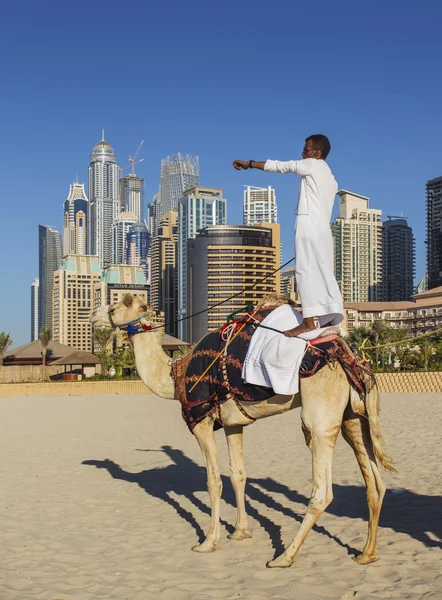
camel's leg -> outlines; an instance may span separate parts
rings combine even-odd
[[[349,387],[347,382],[340,377],[332,379],[334,385],[330,387],[330,382],[316,384],[317,391],[304,385],[302,391],[302,402],[303,406],[301,414],[303,429],[307,444],[312,452],[313,484],[312,495],[303,520],[294,539],[281,555],[268,563],[267,567],[289,567],[293,562],[295,556],[312,527],[333,499],[332,484],[332,462],[333,452],[338,434],[342,424],[344,410],[349,398]]]
[[[385,491],[385,487],[378,468],[376,462],[371,441],[368,420],[353,412],[349,406],[345,411],[342,429],[343,437],[353,449],[365,482],[367,499],[369,510],[368,537],[362,553],[353,559],[360,564],[367,564],[377,560],[376,553],[376,544],[379,518]]]
[[[208,488],[211,505],[211,519],[209,529],[206,535],[205,541],[191,549],[196,552],[212,552],[217,549],[220,536],[220,501],[222,490],[222,482],[219,470],[217,451],[213,428],[214,424],[213,418],[209,417],[200,422],[193,430],[193,432],[199,444],[204,458],[207,470],[207,478]]]
[[[245,506],[245,494],[246,476],[244,464],[243,449],[243,426],[224,427],[228,446],[230,469],[230,478],[235,494],[237,506],[237,518],[235,527],[235,531],[227,536],[229,539],[240,540],[252,537],[248,528],[247,517]]]

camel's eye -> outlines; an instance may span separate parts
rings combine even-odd
[[[144,304],[140,306],[140,310],[143,312],[147,312],[148,306],[145,304]]]

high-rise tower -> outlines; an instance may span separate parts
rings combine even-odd
[[[120,211],[118,176],[118,167],[113,148],[104,139],[104,132],[102,139],[93,149],[89,167],[89,202],[88,251],[89,255],[97,255],[103,269],[108,267],[112,261],[112,222],[117,218]]]
[[[87,251],[87,228],[88,200],[84,188],[84,184],[79,184],[77,179],[76,183],[71,183],[68,197],[64,203],[63,234],[63,256],[69,255],[85,255]]]
[[[126,212],[121,212],[112,224],[112,264],[117,265],[125,263],[126,255],[126,237],[128,232],[132,225],[138,222],[137,217],[133,214]]]
[[[39,309],[38,322],[38,333],[43,328],[52,328],[52,303],[54,272],[59,268],[62,255],[62,246],[60,233],[56,230],[48,226],[39,225],[39,278],[38,299]]]
[[[150,279],[151,275],[150,270],[150,261],[149,252],[151,240],[151,237],[145,224],[140,222],[137,222],[131,226],[126,236],[126,264],[134,266],[141,266],[145,275],[147,283],[150,283]]]
[[[179,200],[178,211],[178,309],[179,319],[184,319],[187,315],[187,240],[195,237],[198,230],[214,225],[226,225],[227,201],[223,196],[222,189],[203,187],[195,187],[185,191],[183,197]],[[188,330],[186,321],[180,321],[178,327],[178,337],[186,342]]]
[[[331,226],[334,242],[334,266],[335,276],[341,291],[343,302],[357,302],[382,301],[384,296],[382,272],[382,253],[383,249],[382,236],[382,210],[369,209],[369,198],[343,190],[337,192],[340,197],[340,215]]]
[[[90,317],[93,309],[94,291],[94,285],[100,281],[101,267],[97,257],[86,255],[82,256],[68,255],[63,258],[59,268],[54,274],[53,303],[52,328],[53,341],[70,346],[79,350],[92,351],[92,328],[90,322]]]
[[[144,222],[144,179],[136,176],[135,174],[130,174],[120,179],[120,203],[121,211],[125,211],[136,215],[138,220],[139,221]]]
[[[158,231],[160,220],[160,213],[161,205],[160,190],[154,196],[151,203],[147,204],[147,224],[149,233],[152,237],[156,235]]]
[[[428,290],[437,287],[442,286],[442,177],[438,177],[427,182],[426,187],[427,211],[427,261],[428,283]]]
[[[152,257],[151,292],[150,305],[152,309],[164,313],[166,327],[165,329],[166,333],[177,336],[177,289],[178,285],[177,270],[177,265],[178,213],[173,210],[162,217],[158,233],[152,240],[152,249],[151,253]]]
[[[389,217],[388,221],[384,222],[383,227],[383,278],[385,295],[384,296],[384,301],[408,301],[414,292],[415,258],[415,242],[412,229],[409,227],[405,218],[397,218]]]
[[[184,191],[188,189],[199,185],[199,157],[187,154],[178,153],[177,155],[167,157],[161,161],[160,209],[160,217],[172,210],[177,210],[179,200],[182,196]]]
[[[188,288],[187,293],[188,318],[185,322],[188,330],[188,338],[193,344],[210,331],[218,329],[226,322],[228,315],[249,303],[255,306],[267,296],[280,291],[280,224],[265,223],[253,226],[224,225],[210,226],[199,231],[193,239],[188,240],[187,257]]]
[[[243,219],[243,224],[248,225],[254,225],[260,223],[277,223],[277,210],[275,189],[271,187],[263,188],[251,186],[247,186],[244,192]]]

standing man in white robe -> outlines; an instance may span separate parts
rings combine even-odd
[[[235,160],[232,165],[238,170],[251,168],[280,173],[293,173],[301,177],[295,232],[295,273],[302,306],[303,320],[301,324],[293,329],[284,332],[286,336],[293,337],[315,329],[315,316],[320,326],[340,324],[344,317],[342,297],[333,272],[333,241],[330,226],[331,213],[338,188],[335,178],[325,160],[331,148],[328,138],[320,133],[308,137],[305,142],[301,160],[280,161],[268,160],[264,162]]]

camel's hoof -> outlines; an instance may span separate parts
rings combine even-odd
[[[369,564],[373,562],[375,562],[379,559],[374,555],[367,555],[363,553],[360,554],[351,558],[353,560],[358,563],[358,564],[363,565]]]
[[[252,537],[252,533],[248,530],[236,530],[232,533],[227,535],[227,538],[233,540],[240,541]]]
[[[293,562],[293,560],[291,560],[286,557],[284,553],[279,556],[273,560],[268,562],[267,565],[268,568],[287,568],[291,566]]]
[[[196,545],[192,547],[192,551],[199,553],[210,553],[215,551],[219,548],[218,547],[216,543],[210,543],[205,541],[202,544]]]

